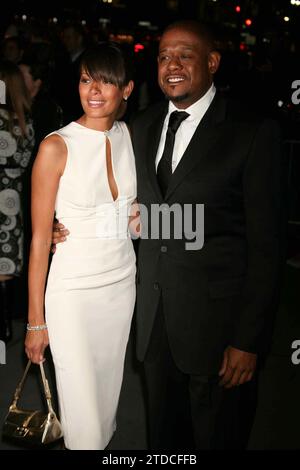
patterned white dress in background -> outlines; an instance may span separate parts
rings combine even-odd
[[[8,112],[4,108],[0,108],[0,274],[17,276],[21,273],[23,265],[23,234],[22,207],[22,176],[27,167],[32,156],[32,152],[34,145],[34,134],[31,120],[27,118],[27,135],[23,137],[16,118],[11,129],[10,129]]]

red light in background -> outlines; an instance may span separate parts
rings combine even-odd
[[[239,45],[240,51],[246,51],[247,49],[247,47],[245,43],[240,43],[240,47]]]
[[[245,22],[246,26],[248,26],[248,27],[252,25],[252,20],[250,19],[246,19]]]
[[[134,52],[137,53],[143,50],[144,50],[144,45],[137,43],[139,44],[135,44],[134,47]]]
[[[241,12],[241,7],[240,6],[236,6],[235,9],[236,12],[239,13]]]

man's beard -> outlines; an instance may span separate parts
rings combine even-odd
[[[166,93],[164,93],[166,98],[174,103],[178,103],[183,102],[189,97],[189,94],[187,93],[177,96],[174,97],[169,95]]]

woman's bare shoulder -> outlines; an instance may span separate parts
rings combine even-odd
[[[52,134],[46,137],[40,144],[37,156],[34,165],[35,169],[43,169],[50,168],[61,175],[64,170],[67,158],[67,147],[62,137],[57,134]]]
[[[63,153],[67,154],[67,148],[65,143],[62,137],[58,134],[52,134],[48,136],[41,142],[41,143],[39,147],[39,152],[42,151],[43,153],[50,154],[48,153],[61,155]]]

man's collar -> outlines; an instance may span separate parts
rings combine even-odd
[[[215,95],[216,91],[215,85],[213,83],[208,91],[198,100],[190,106],[183,110],[190,114],[187,120],[197,119],[201,119],[205,113],[212,101]],[[169,100],[168,116],[172,111],[184,111],[178,108]]]

